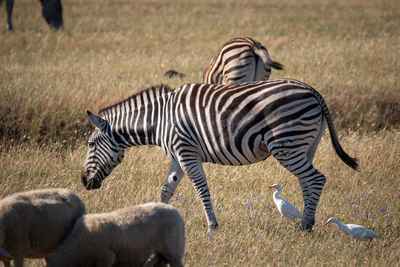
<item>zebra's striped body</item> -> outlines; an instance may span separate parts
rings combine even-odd
[[[83,168],[82,181],[87,189],[100,188],[101,182],[122,159],[124,149],[132,145],[153,144],[161,146],[172,161],[166,181],[162,189],[161,198],[162,202],[168,202],[185,173],[192,182],[201,200],[207,216],[209,227],[217,227],[217,222],[213,210],[205,174],[201,162],[210,162],[227,165],[237,165],[250,164],[264,160],[271,154],[286,168],[298,178],[303,192],[304,208],[302,223],[304,229],[310,229],[313,225],[316,208],[326,177],[312,166],[313,158],[327,123],[329,128],[334,148],[342,160],[353,168],[357,169],[357,163],[343,151],[338,141],[329,112],[321,95],[308,85],[294,80],[283,79],[278,80],[228,85],[188,84],[170,92],[163,86],[146,90],[130,98],[100,112],[100,117],[90,114],[90,119],[98,127],[89,139],[88,155]]]
[[[257,81],[268,80],[271,72],[271,68],[280,70],[284,67],[278,62],[272,61],[266,48],[259,42],[249,37],[244,38],[235,38],[225,43],[211,61],[209,65],[204,72],[202,78],[202,83],[215,84],[227,84],[248,82]]]

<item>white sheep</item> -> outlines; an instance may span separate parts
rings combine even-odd
[[[22,267],[24,258],[44,258],[48,259],[67,236],[73,227],[76,220],[81,216],[86,213],[84,205],[77,195],[71,191],[66,189],[43,189],[17,193],[0,200],[0,259],[6,267],[10,266],[10,262],[13,258],[15,267]]]
[[[123,266],[164,265],[168,263],[172,266],[183,266],[182,260],[185,248],[185,235],[184,222],[178,211],[170,205],[162,203],[147,203],[121,209],[108,213],[84,215],[76,221],[74,228],[64,242],[49,260],[47,267],[94,266]]]

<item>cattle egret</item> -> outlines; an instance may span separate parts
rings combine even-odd
[[[286,217],[290,219],[298,218],[296,217],[302,218],[302,216],[300,212],[290,203],[286,200],[279,197],[279,193],[281,193],[281,187],[277,184],[272,185],[268,186],[268,188],[275,188],[276,190],[273,195],[273,199],[276,206],[281,215],[281,217]]]
[[[378,234],[377,234],[362,226],[354,224],[342,224],[339,219],[334,218],[330,218],[327,222],[322,225],[325,226],[333,222],[337,224],[338,228],[345,232],[347,234],[358,240],[371,240],[378,237]]]

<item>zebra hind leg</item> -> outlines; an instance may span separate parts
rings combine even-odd
[[[307,231],[311,231],[314,224],[315,218],[315,214],[319,199],[326,181],[326,177],[316,169],[314,168],[312,164],[307,161],[307,163],[304,167],[299,170],[290,171],[298,177],[299,182],[302,189],[303,195],[304,206],[302,224],[300,230]]]
[[[315,168],[309,160],[306,154],[307,153],[303,153],[295,159],[286,160],[279,157],[279,151],[273,154],[274,156],[280,163],[283,166],[298,178],[302,191],[303,198],[304,204],[303,216],[301,224],[300,230],[307,231],[311,231],[314,224],[315,218],[315,214],[319,199],[326,180],[326,177]]]

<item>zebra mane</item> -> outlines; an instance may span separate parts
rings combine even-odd
[[[99,111],[99,115],[103,115],[109,111],[117,108],[128,101],[129,101],[133,98],[136,98],[144,95],[145,94],[149,95],[150,92],[154,95],[160,95],[167,92],[172,90],[168,85],[164,84],[160,84],[160,85],[153,86],[149,88],[143,90],[130,96],[127,98],[107,107],[103,108]]]

